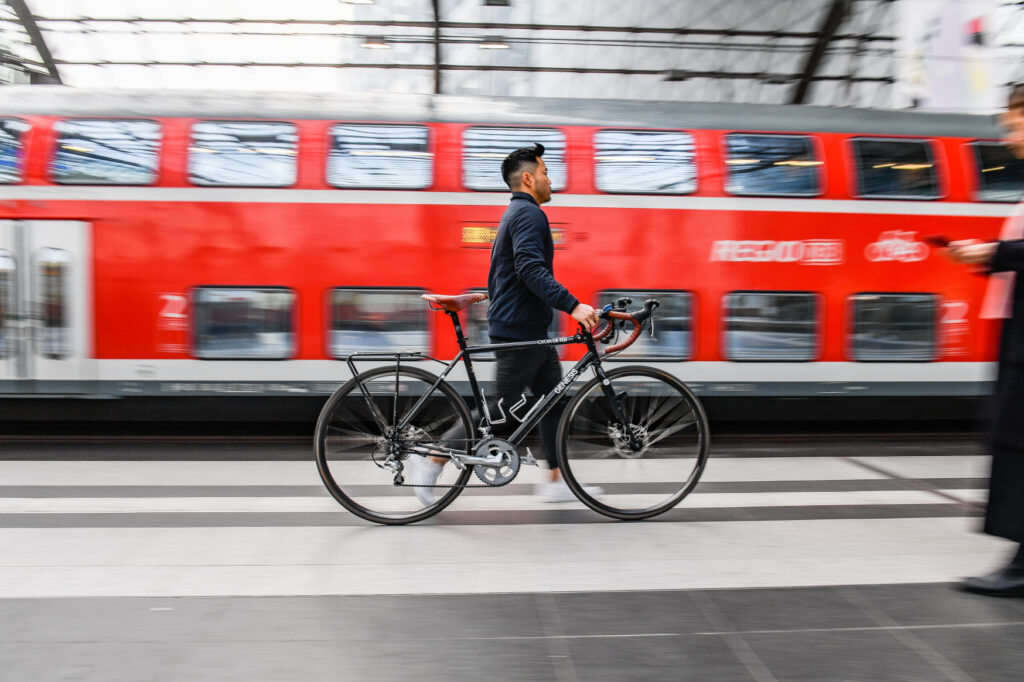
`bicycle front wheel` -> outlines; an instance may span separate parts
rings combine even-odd
[[[637,520],[653,517],[675,507],[697,484],[709,455],[709,427],[701,404],[689,388],[675,377],[660,370],[639,366],[616,368],[606,373],[610,386],[605,386],[599,376],[591,380],[570,401],[560,422],[558,438],[560,467],[567,484],[584,504],[604,515],[621,520]],[[612,405],[612,398],[618,403],[628,423],[622,425]]]
[[[405,524],[428,518],[448,506],[461,491],[470,474],[470,468],[460,471],[448,462],[445,466],[425,502],[405,480],[405,485],[395,486],[395,463],[399,463],[407,480],[411,458],[424,458],[422,454],[412,454],[415,447],[440,448],[467,453],[472,433],[471,415],[465,402],[449,384],[443,382],[431,392],[436,376],[420,368],[403,366],[377,368],[360,374],[338,389],[325,404],[318,419],[315,438],[316,461],[322,479],[329,492],[344,508],[362,518],[382,524]],[[411,412],[426,394],[426,399],[415,413]],[[412,414],[405,428],[397,428]]]

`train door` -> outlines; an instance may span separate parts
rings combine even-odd
[[[78,221],[6,221],[0,221],[0,393],[70,394],[84,392],[92,369],[91,292],[89,224]]]

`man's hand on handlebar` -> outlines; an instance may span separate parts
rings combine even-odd
[[[599,324],[599,320],[597,312],[592,306],[583,303],[579,303],[571,313],[572,318],[581,324],[588,332],[592,332],[595,327]]]

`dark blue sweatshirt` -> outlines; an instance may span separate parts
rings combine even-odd
[[[533,340],[546,338],[553,314],[552,307],[570,314],[579,302],[567,289],[556,281],[553,275],[553,242],[547,217],[532,196],[523,192],[513,192],[509,207],[502,217],[492,249],[488,285],[489,303],[488,314],[490,335],[520,340]]]

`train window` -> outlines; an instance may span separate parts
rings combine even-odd
[[[489,299],[479,303],[475,304],[466,309],[464,331],[469,345],[484,345],[492,343],[489,336],[488,320],[487,316]],[[549,338],[557,337],[562,335],[563,314],[559,311],[555,311],[547,332]],[[474,353],[471,357],[475,360],[492,360],[496,357],[492,351],[487,353]],[[560,357],[564,356],[566,345],[554,346]],[[468,291],[467,293],[487,292],[486,288],[476,288]]]
[[[56,123],[57,147],[50,168],[52,179],[58,183],[69,184],[147,185],[155,182],[161,134],[160,125],[154,121],[138,120],[83,120],[62,120]]]
[[[21,181],[25,147],[23,138],[30,126],[24,121],[17,119],[0,119],[0,183],[13,183]]]
[[[726,136],[726,168],[727,174],[726,191],[736,195],[798,196],[814,196],[820,194],[820,166],[824,163],[816,158],[811,138],[805,136],[764,134],[731,133]]]
[[[463,136],[463,172],[464,184],[468,189],[484,191],[508,191],[501,174],[501,164],[505,157],[517,148],[530,147],[536,142],[545,146],[544,158],[553,191],[563,190],[568,182],[565,159],[566,146],[565,135],[557,129],[543,128],[503,128],[482,126],[467,128]]]
[[[622,297],[632,298],[630,309],[639,308],[646,299],[655,298],[661,303],[655,312],[655,333],[653,337],[648,333],[650,325],[630,347],[615,355],[614,358],[629,359],[643,358],[665,360],[686,360],[692,357],[692,322],[693,296],[690,292],[642,290],[605,290],[598,293],[597,306],[602,307],[609,304]],[[631,329],[628,323],[624,329],[627,334]]]
[[[15,318],[15,283],[17,278],[16,263],[12,253],[5,250],[0,250],[0,358],[12,356],[15,351],[15,339],[11,325]]]
[[[864,198],[885,198],[928,199],[940,197],[930,142],[922,140],[856,138],[852,141],[857,167],[857,195]]]
[[[814,293],[792,292],[731,292],[725,296],[723,301],[725,324],[725,355],[731,361],[813,361],[818,355],[818,330],[820,318],[820,296]]]
[[[424,189],[432,184],[432,154],[428,148],[428,129],[422,126],[404,125],[369,125],[337,124],[330,129],[331,144],[327,164],[327,182],[336,188]]]
[[[33,257],[35,277],[34,282],[35,317],[39,322],[38,339],[35,346],[38,353],[46,358],[61,359],[71,356],[71,322],[69,318],[71,255],[67,250],[45,247],[36,252]]]
[[[978,172],[978,190],[976,198],[981,201],[1004,202],[1019,202],[1024,196],[1024,161],[1018,159],[1002,144],[996,143],[976,142],[971,145],[974,151]]]
[[[287,187],[296,182],[298,128],[292,123],[278,122],[201,121],[192,126],[192,136],[188,159],[189,177],[192,183],[205,186]]]
[[[274,287],[201,287],[193,290],[194,330],[194,354],[201,359],[286,359],[295,355],[295,293],[289,289]]]
[[[424,291],[419,289],[404,290],[388,289],[352,289],[337,288],[330,290],[328,297],[329,314],[328,351],[334,357],[339,358],[356,351],[429,351],[429,338],[426,303],[420,298]]]
[[[860,293],[851,297],[853,325],[851,344],[852,358],[857,361],[932,361],[936,353],[936,321],[939,297],[928,294]]]
[[[601,130],[594,135],[595,153],[596,185],[600,191],[612,193],[649,193],[682,194],[693,192],[696,188],[696,169],[693,137],[686,132],[661,131]]]

